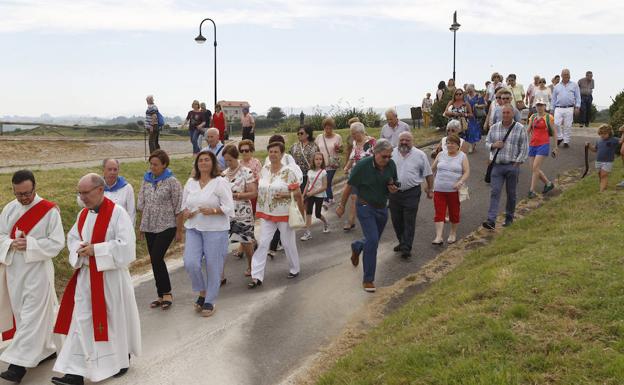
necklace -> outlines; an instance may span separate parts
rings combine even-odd
[[[226,171],[227,178],[230,179],[237,174],[238,170],[240,169],[241,165],[239,164],[236,169],[232,170],[229,167]]]

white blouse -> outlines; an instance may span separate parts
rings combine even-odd
[[[205,186],[201,189],[199,181],[192,178],[189,179],[184,187],[182,209],[187,209],[192,212],[197,211],[201,208],[220,208],[224,214],[206,215],[198,212],[195,216],[186,220],[183,226],[187,229],[194,229],[200,231],[222,231],[230,229],[230,218],[234,216],[234,204],[230,184],[227,180],[219,176],[214,178]]]

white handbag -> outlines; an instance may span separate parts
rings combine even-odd
[[[294,197],[294,194],[291,190],[291,198],[289,210],[289,217],[288,221],[289,227],[296,229],[305,227],[305,220],[302,215],[300,211],[297,203]]]
[[[470,197],[469,190],[467,185],[462,185],[459,190],[459,201],[462,202],[463,202],[470,199]]]

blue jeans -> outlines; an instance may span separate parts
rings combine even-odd
[[[375,276],[377,253],[378,245],[385,226],[388,219],[388,208],[377,209],[371,206],[362,204],[358,202],[356,205],[357,216],[361,226],[364,238],[359,240],[354,241],[351,245],[352,249],[358,253],[363,251],[362,265],[363,267],[363,282],[374,282]]]
[[[519,166],[515,166],[511,164],[504,165],[500,164],[495,164],[492,169],[491,180],[490,186],[491,186],[490,206],[488,212],[488,221],[495,222],[498,211],[503,184],[505,184],[507,197],[505,216],[506,220],[513,220],[515,211],[517,191],[517,186],[520,170]]]
[[[333,199],[333,195],[332,184],[333,178],[336,172],[336,170],[328,169],[326,169],[327,177],[327,183],[326,196],[325,201],[329,201],[329,200]]]
[[[199,130],[195,129],[191,130],[189,130],[190,142],[191,140],[193,150],[193,154],[195,154],[199,153],[201,149],[200,148],[198,142],[198,138],[200,134]]]
[[[219,293],[222,271],[223,273],[224,260],[227,253],[229,231],[200,231],[193,229],[186,229],[186,234],[184,254],[184,266],[191,280],[192,286],[192,290],[196,292],[206,291],[205,302],[213,305]]]

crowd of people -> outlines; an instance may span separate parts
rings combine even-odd
[[[432,245],[443,246],[445,223],[450,223],[446,244],[456,243],[462,203],[469,195],[466,183],[471,171],[469,158],[485,133],[485,149],[489,154],[490,207],[483,227],[494,230],[504,185],[506,196],[504,227],[513,224],[520,165],[529,159],[533,171],[529,198],[536,197],[536,184],[541,180],[545,194],[555,186],[540,169],[548,155],[556,156],[560,142],[569,147],[568,116],[582,106],[584,95],[565,69],[551,93],[538,75],[526,94],[512,73],[505,88],[498,73],[493,74],[485,92],[478,92],[471,83],[464,90],[442,82],[435,97],[440,100],[446,91],[452,95],[443,113],[449,119],[446,135],[432,153],[432,164],[424,152],[415,147],[412,132],[392,108],[385,112],[386,122],[377,138],[371,137],[357,117],[350,120],[350,139],[344,144],[332,117],[322,120],[322,132],[315,137],[311,128],[302,124],[297,133],[297,141],[288,149],[283,135],[270,136],[265,160],[255,158],[253,119],[243,124],[244,139],[225,143],[218,107],[212,116],[195,100],[187,119],[194,154],[192,172],[183,186],[169,167],[169,155],[158,147],[158,110],[151,95],[147,97],[146,128],[150,134],[149,167],[138,190],[136,206],[133,188],[120,173],[120,163],[115,159],[103,160],[102,175],[90,173],[80,179],[76,188],[81,209],[69,233],[65,237],[58,208],[37,194],[34,174],[26,169],[16,172],[11,179],[15,198],[0,213],[0,326],[4,340],[13,339],[0,358],[10,365],[0,378],[19,383],[27,370],[55,357],[54,370],[65,375],[51,378],[54,384],[74,385],[126,374],[131,356],[141,353],[140,323],[128,266],[136,258],[135,215],[140,212],[139,237],[145,238],[155,281],[155,299],[145,306],[166,311],[174,305],[173,290],[164,257],[174,239],[184,244],[184,266],[197,297],[192,306],[201,317],[213,316],[221,287],[227,283],[224,267],[229,243],[239,243],[235,254],[246,259],[247,288],[256,289],[263,285],[268,259],[281,244],[289,263],[285,279],[296,279],[301,273],[296,231],[303,228],[302,241],[313,239],[312,214],[321,223],[323,234],[330,231],[328,213],[333,206],[338,217],[346,216],[343,231],[353,231],[357,217],[363,236],[351,243],[351,264],[363,266],[362,287],[367,292],[376,292],[375,279],[379,242],[390,216],[397,243],[393,250],[406,260],[411,256],[421,194],[433,201],[435,236]],[[600,139],[587,147],[596,152],[602,191],[610,171],[618,142],[609,127],[600,127]],[[52,259],[67,245],[70,265],[76,270],[66,288],[57,314]],[[337,204],[332,187],[335,172],[342,168],[349,177]],[[586,81],[580,89],[594,88]]]

